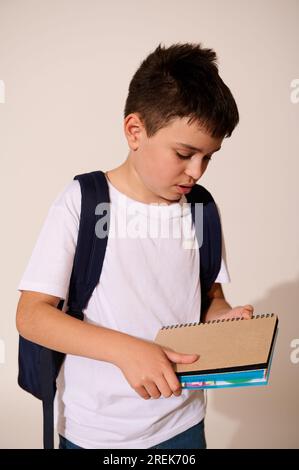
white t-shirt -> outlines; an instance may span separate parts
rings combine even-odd
[[[85,321],[126,333],[139,338],[153,341],[159,329],[165,325],[198,322],[200,317],[201,296],[199,270],[199,250],[190,248],[190,240],[197,245],[189,206],[184,195],[180,201],[170,205],[150,205],[135,201],[122,194],[108,181],[111,206],[109,236],[100,281],[94,290],[87,307],[84,311]],[[131,387],[118,367],[110,363],[67,354],[57,381],[58,392],[56,396],[57,431],[78,446],[91,449],[102,448],[148,448],[169,439],[201,421],[206,413],[203,390],[182,390],[182,396],[145,400]],[[29,261],[18,287],[19,291],[26,290],[42,292],[67,300],[69,283],[78,233],[81,205],[80,183],[73,179],[55,199],[49,210]],[[120,218],[126,209],[132,218],[123,225],[128,228],[127,235],[122,237],[117,229]],[[231,282],[223,259],[216,282]],[[183,236],[178,236],[182,222],[189,228]],[[171,226],[170,235],[165,237],[164,229]],[[145,225],[148,235],[144,236]]]

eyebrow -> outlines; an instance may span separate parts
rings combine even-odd
[[[188,144],[177,142],[176,143],[176,144],[184,147],[191,150],[195,150],[201,152],[203,152],[203,150],[195,147]],[[216,152],[222,148],[220,147],[219,147],[213,151],[212,152],[212,153]]]

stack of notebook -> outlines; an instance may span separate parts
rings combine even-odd
[[[199,354],[199,359],[192,363],[186,364],[174,364],[174,368],[183,388],[192,389],[220,388],[260,385],[264,385],[268,383],[273,352],[278,329],[278,318],[274,313],[253,316],[250,320],[238,318],[227,320],[216,320],[204,323],[183,324],[166,326],[160,329],[155,339],[156,343],[174,350],[178,352]]]

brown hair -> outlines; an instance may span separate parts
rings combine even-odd
[[[148,137],[152,137],[157,131],[166,126],[177,117],[189,117],[188,123],[197,122],[202,126],[214,137],[229,137],[239,121],[238,108],[230,90],[218,74],[217,57],[213,49],[202,48],[201,44],[187,43],[182,44],[178,43],[166,48],[160,45],[143,60],[131,80],[124,110],[124,117],[131,113],[138,114],[144,125]]]

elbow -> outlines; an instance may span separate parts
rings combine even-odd
[[[17,308],[15,322],[18,333],[23,337],[30,340],[30,337],[34,328],[34,313],[35,305],[28,305],[24,302],[19,302]]]
[[[35,337],[40,328],[41,315],[40,314],[44,307],[45,306],[49,307],[49,306],[57,307],[57,306],[61,298],[50,295],[42,293],[30,291],[23,291],[18,303],[16,314],[16,328],[20,335],[26,339],[31,340]]]
[[[26,327],[26,319],[25,321],[26,316],[25,313],[22,308],[18,304],[16,315],[16,328],[18,332],[21,336],[23,336],[25,335]]]

